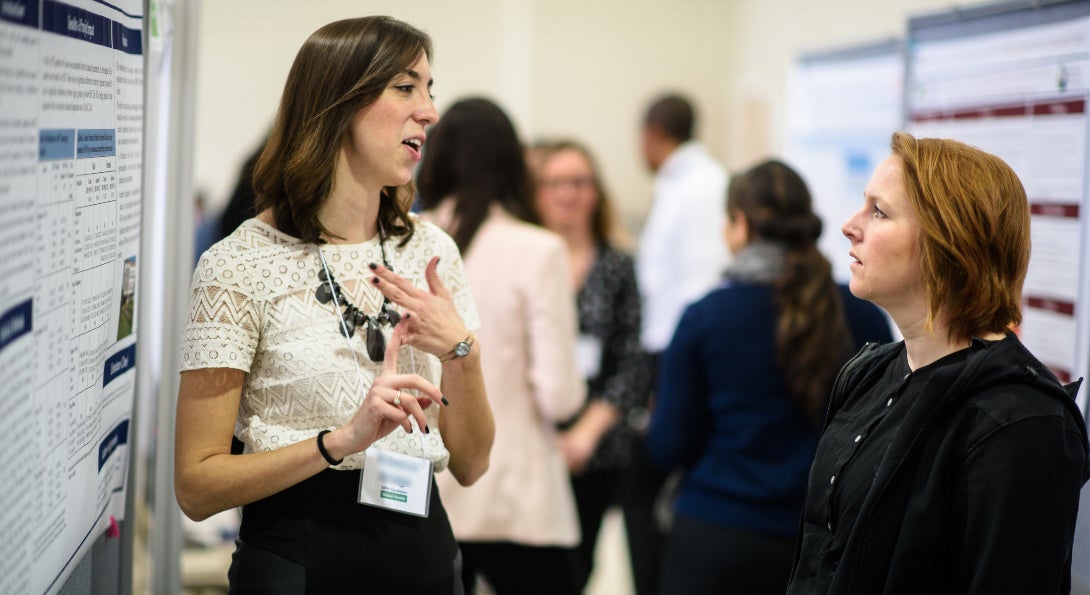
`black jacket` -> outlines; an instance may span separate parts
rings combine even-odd
[[[1052,594],[1069,592],[1072,543],[1081,487],[1090,476],[1086,426],[1073,398],[1079,383],[1065,387],[1011,335],[996,343],[976,341],[965,361],[938,368],[908,412],[877,470],[855,525],[851,528],[841,559],[816,562],[800,549],[792,573],[791,594],[816,592],[805,578],[814,571],[833,574],[828,593],[876,595],[880,594],[971,593]],[[903,342],[879,347],[871,344],[843,368],[834,386],[827,421],[862,398],[904,348]],[[820,531],[819,518],[803,521],[802,531]],[[811,488],[808,499],[823,496]]]

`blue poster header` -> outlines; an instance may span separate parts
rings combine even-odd
[[[104,16],[55,0],[41,0],[41,30],[100,45],[133,55],[143,55],[143,30],[129,28]],[[34,0],[0,0],[0,20],[39,28],[38,2]],[[138,15],[130,14],[111,4],[98,0],[102,4],[133,18],[143,18]]]
[[[76,155],[77,158],[89,158],[109,156],[115,156],[115,129],[80,129],[77,134]]]
[[[75,145],[76,131],[72,129],[42,129],[39,133],[39,161],[46,161],[72,159],[75,155]]]
[[[132,29],[125,27],[116,21],[112,23],[113,27],[113,48],[122,52],[134,55],[142,55],[142,31],[138,29]]]
[[[0,3],[0,22],[4,22],[38,29],[39,23],[38,0],[31,1],[29,0],[2,0]]]
[[[0,351],[21,337],[28,334],[33,330],[32,313],[32,299],[28,299],[0,314]]]
[[[110,19],[83,9],[52,0],[43,0],[42,7],[42,30],[112,48],[111,38],[112,30]]]
[[[134,368],[136,361],[135,343],[118,352],[106,359],[104,366],[103,383],[104,387],[115,379],[129,370]]]
[[[129,431],[129,420],[124,420],[119,424],[104,437],[99,446],[98,467],[98,471],[101,471],[106,462],[117,448],[127,443]]]

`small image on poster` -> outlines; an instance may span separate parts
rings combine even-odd
[[[117,336],[118,341],[130,335],[133,329],[135,295],[136,285],[136,256],[131,256],[121,263],[123,267],[120,299],[119,322]]]

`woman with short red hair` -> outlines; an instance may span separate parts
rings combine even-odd
[[[868,346],[844,367],[834,384],[827,420],[811,472],[801,534],[788,594],[1069,593],[1073,536],[1081,487],[1089,477],[1086,425],[1073,399],[1079,384],[1065,387],[1008,329],[1021,321],[1021,289],[1029,262],[1030,220],[1025,189],[1011,168],[999,158],[959,142],[895,134],[891,155],[878,166],[864,192],[864,205],[841,228],[851,242],[851,292],[886,309],[905,341],[881,347]]]

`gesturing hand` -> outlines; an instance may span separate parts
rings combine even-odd
[[[418,428],[428,432],[423,409],[434,403],[442,403],[442,394],[435,385],[416,374],[398,374],[397,367],[399,348],[406,343],[405,338],[406,325],[403,321],[396,326],[387,344],[381,374],[375,378],[360,407],[343,430],[348,432],[354,452],[360,452],[401,425],[407,432],[413,432],[410,417],[415,418]],[[415,396],[410,390],[418,391]]]
[[[382,294],[403,309],[404,313],[399,329],[404,326],[404,342],[433,355],[439,356],[449,351],[453,345],[467,336],[468,331],[454,306],[451,295],[442,283],[437,272],[439,257],[432,257],[425,269],[428,291],[421,289],[382,265],[370,264],[375,274],[372,281]]]

